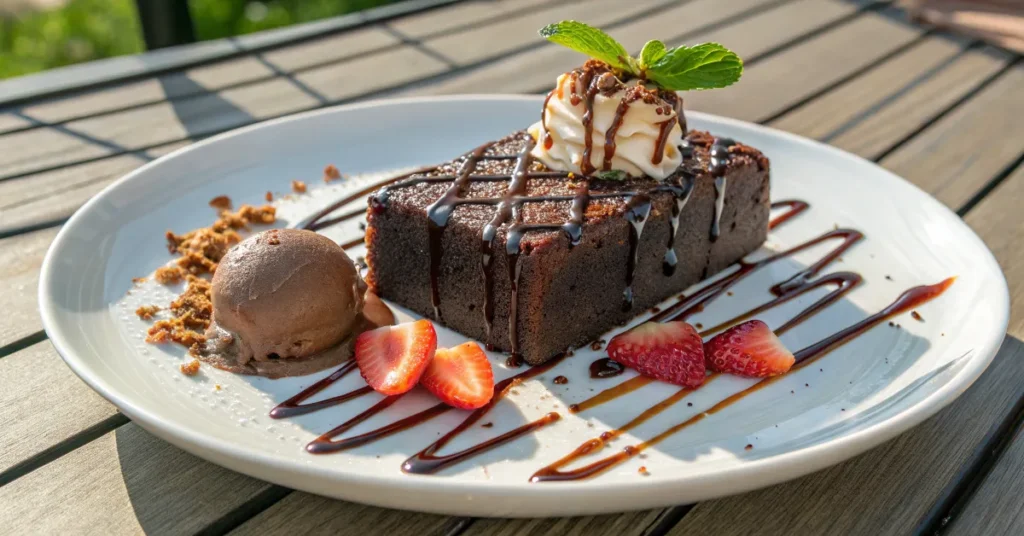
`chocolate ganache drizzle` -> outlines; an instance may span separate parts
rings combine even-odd
[[[511,296],[508,315],[509,345],[513,355],[519,354],[517,330],[521,243],[527,233],[541,231],[560,231],[568,238],[570,248],[580,243],[587,207],[593,199],[625,199],[624,216],[630,225],[628,239],[629,248],[621,309],[628,312],[633,306],[633,284],[640,238],[652,207],[652,193],[670,192],[675,200],[671,216],[671,231],[664,256],[663,271],[667,277],[673,275],[678,260],[674,248],[680,217],[694,187],[695,175],[684,165],[674,177],[644,191],[633,190],[613,191],[591,190],[592,182],[604,182],[596,177],[579,177],[570,172],[537,170],[531,152],[537,142],[531,138],[516,155],[492,154],[488,152],[497,142],[486,143],[465,155],[454,174],[419,176],[412,174],[401,177],[381,189],[370,200],[371,210],[385,210],[391,191],[426,183],[451,183],[446,191],[427,208],[429,240],[431,302],[435,319],[441,320],[440,274],[443,251],[443,234],[454,211],[459,205],[487,205],[495,207],[494,215],[481,231],[481,268],[484,279],[484,316],[486,331],[489,339],[494,319],[494,245],[501,227],[508,225],[505,247]],[[523,223],[522,208],[526,203],[570,201],[565,221],[552,223]],[[572,179],[580,183],[573,195],[527,195],[527,184],[530,179]],[[497,197],[466,197],[467,190],[473,181],[509,183],[503,196]],[[489,160],[514,160],[512,171],[507,174],[475,174],[478,165]],[[593,97],[601,90],[591,70],[582,73],[587,89],[583,96],[572,95],[583,103],[588,111],[592,111]],[[736,144],[727,139],[728,144],[717,144],[712,159],[715,169],[724,170],[727,166],[729,146]],[[712,239],[716,238],[724,200],[724,185],[716,182],[717,200],[714,221],[709,233]],[[609,128],[609,133],[618,128],[629,102],[635,94],[628,90],[622,100],[623,110]],[[592,116],[584,113],[587,147],[592,145]],[[589,161],[589,150],[583,161]]]
[[[816,262],[771,288],[775,297],[733,318],[700,332],[705,337],[819,288],[833,288],[774,331],[779,334],[791,329],[837,300],[860,284],[862,276],[851,272],[835,272],[814,279],[828,265],[864,237],[860,232],[849,229],[835,229],[756,262],[739,261],[728,275],[680,298],[676,303],[658,312],[648,320],[661,322],[685,319],[702,310],[740,281],[758,269],[827,241],[839,240],[838,244]],[[565,469],[569,464],[596,451],[610,441],[671,407],[694,390],[682,389],[644,410],[622,427],[604,432],[533,475],[531,481],[538,482],[582,479],[599,474],[783,377],[779,376],[762,380],[746,389],[731,395],[645,441],[576,469]],[[451,454],[440,454],[439,450],[479,420],[516,385],[553,368],[565,358],[563,354],[542,365],[532,367],[497,383],[491,403],[470,413],[461,424],[404,462],[402,471],[423,474],[433,473],[558,421],[562,417],[554,412],[485,441]],[[400,395],[385,398],[308,444],[306,450],[317,454],[348,450],[419,425],[454,409],[441,403],[373,430],[343,439],[335,439],[398,401]],[[939,283],[911,288],[882,310],[797,352],[795,370],[804,367],[887,319],[917,307],[941,294],[954,282],[952,277]],[[349,374],[356,367],[351,361],[273,409],[269,415],[274,418],[287,418],[345,403],[373,392],[366,385],[318,402],[302,403]],[[636,376],[569,407],[570,413],[580,413],[653,383],[650,378]],[[325,220],[333,211],[357,200],[368,192],[362,191],[347,197],[318,213],[304,227],[318,229],[358,216],[352,213]],[[772,209],[786,209],[769,221],[769,229],[775,229],[810,208],[806,202],[793,200],[772,203]],[[615,361],[599,360],[590,367],[597,377],[616,375]],[[389,184],[410,179],[410,174],[390,180]],[[713,381],[719,374],[711,374],[705,384]]]

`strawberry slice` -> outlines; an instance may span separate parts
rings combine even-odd
[[[460,409],[475,409],[485,405],[492,399],[494,388],[494,379],[491,365],[484,352],[476,342],[468,342],[449,349],[438,349],[422,378],[422,385],[446,404]]]
[[[614,337],[607,346],[608,355],[612,360],[634,369],[645,376],[690,388],[696,388],[705,382],[706,371],[702,339],[694,328],[685,322],[677,321],[664,323],[647,322]]]
[[[355,348],[355,360],[365,381],[376,391],[385,395],[397,395],[407,392],[415,386],[428,366],[435,352],[437,340],[435,331],[430,321],[423,320],[382,327],[364,332],[357,337]]]
[[[750,320],[729,329],[710,339],[704,346],[707,366],[710,370],[750,377],[768,377],[782,374],[790,370],[795,362],[794,356],[781,342],[771,329],[761,320]]]

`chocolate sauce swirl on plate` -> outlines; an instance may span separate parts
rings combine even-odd
[[[484,256],[490,253],[497,227],[509,224],[509,241],[516,245],[505,249],[512,262],[517,260],[519,245],[524,234],[535,229],[562,230],[572,243],[578,243],[587,201],[600,196],[626,198],[626,220],[635,212],[633,227],[638,239],[650,209],[649,192],[602,193],[583,188],[573,196],[521,197],[518,182],[538,176],[540,172],[530,172],[529,148],[517,155],[486,155],[487,144],[467,155],[466,160],[491,158],[516,159],[514,170],[510,175],[473,175],[473,168],[464,162],[456,175],[428,176],[405,175],[388,181],[386,187],[370,200],[371,208],[386,203],[389,189],[424,182],[452,182],[443,198],[437,202],[431,221],[442,231],[455,206],[466,201],[460,192],[472,180],[508,181],[509,187],[501,198],[472,199],[472,203],[496,206],[496,212],[482,234],[481,247]],[[684,320],[705,308],[740,281],[762,267],[825,242],[838,241],[837,245],[809,266],[770,288],[775,297],[701,333],[705,337],[821,287],[832,289],[774,331],[781,334],[830,305],[861,283],[861,276],[852,272],[835,272],[818,277],[822,270],[863,238],[863,234],[853,229],[835,229],[755,262],[739,261],[725,276],[707,284],[653,315],[651,321]],[[534,474],[531,482],[574,480],[597,475],[777,380],[782,376],[760,381],[648,439],[574,470],[565,467],[684,399],[693,390],[682,389],[641,412],[628,423],[588,441],[564,457]],[[404,462],[404,472],[426,474],[438,471],[560,420],[560,414],[550,413],[483,442],[446,455],[438,451],[479,420],[515,385],[556,366],[565,356],[528,369],[496,384],[493,399],[488,405],[470,413],[461,424]],[[402,395],[385,398],[309,443],[307,451],[318,454],[352,449],[421,424],[454,409],[441,403],[370,431],[340,439],[335,439],[398,401]],[[911,288],[886,308],[797,352],[796,371],[885,320],[912,309],[940,295],[953,282],[951,278],[937,284]],[[366,386],[317,402],[303,402],[348,374],[355,366],[351,361],[272,410],[271,417],[285,419],[351,401],[371,392]],[[524,225],[517,213],[525,201],[568,200],[574,201],[567,221],[559,225]],[[655,380],[637,375],[568,408],[571,413],[580,413],[644,387]],[[318,229],[358,216],[354,213],[326,219],[333,212],[367,194],[363,190],[324,209],[307,223],[305,228]],[[809,209],[807,203],[797,200],[773,202],[772,209],[785,209],[769,221],[771,230]],[[672,192],[681,212],[692,188],[692,176],[686,184],[658,186]],[[612,375],[623,368],[605,358],[590,365],[593,376]],[[715,143],[727,152],[731,139]],[[518,365],[518,355],[511,355],[509,366]],[[494,265],[485,260],[481,265],[485,272]],[[713,373],[704,384],[713,381],[718,375]],[[548,172],[543,177],[565,176]],[[510,269],[513,282],[519,275]]]

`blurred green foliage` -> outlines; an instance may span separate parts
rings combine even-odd
[[[0,78],[12,77],[70,64],[114,56],[138,53],[144,50],[134,0],[68,0],[64,6],[43,11],[23,12],[13,15],[0,13]],[[189,0],[197,38],[203,40],[243,34],[344,14],[385,4],[396,0]],[[1,9],[5,1],[0,0]]]

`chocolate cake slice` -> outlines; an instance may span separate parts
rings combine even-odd
[[[759,247],[766,238],[769,214],[769,161],[756,149],[703,132],[689,131],[679,148],[684,158],[678,170],[662,182],[647,177],[612,180],[551,170],[530,155],[536,141],[523,130],[430,170],[410,175],[371,195],[366,239],[369,286],[379,295],[499,350],[514,353],[530,364],[540,364],[563,351],[589,343],[599,335],[733,263]]]

